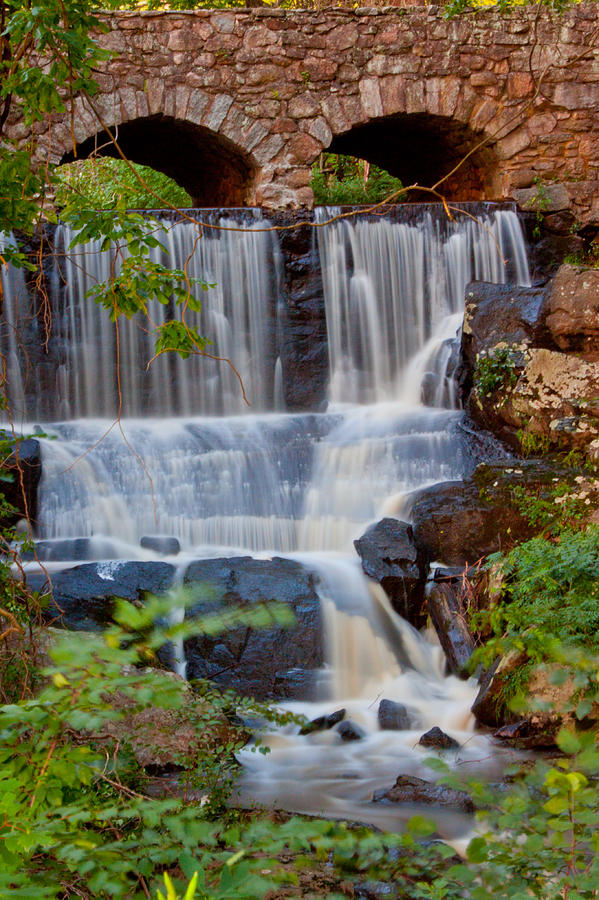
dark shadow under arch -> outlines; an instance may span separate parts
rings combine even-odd
[[[254,168],[247,155],[228,140],[203,127],[159,115],[139,119],[119,125],[113,132],[123,152],[130,161],[148,166],[169,176],[191,195],[195,207],[237,207],[247,205],[255,173]],[[78,144],[76,158],[83,159],[95,154],[116,157],[118,153],[105,133],[101,132]],[[73,162],[76,154],[68,152],[60,163]]]
[[[391,174],[401,179],[405,186],[416,183],[429,188],[450,172],[459,161],[480,142],[481,136],[475,134],[466,126],[449,118],[422,113],[418,114],[400,114],[376,120],[335,137],[327,149],[331,152],[362,158],[386,170]],[[486,146],[475,151],[458,171],[439,188],[449,200],[480,200],[488,197],[496,167],[496,160],[492,147]],[[408,201],[432,199],[430,194],[413,192],[404,199]]]

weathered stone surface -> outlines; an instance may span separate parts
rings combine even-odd
[[[467,793],[426,781],[414,776],[400,775],[392,788],[375,791],[373,795],[373,802],[389,804],[396,803],[446,807],[466,813],[474,813],[474,804]]]
[[[479,357],[487,356],[498,348],[517,348],[521,351],[531,346],[548,345],[551,340],[541,315],[546,289],[542,287],[527,288],[511,285],[498,285],[485,282],[474,282],[466,286],[464,323],[462,334],[462,353],[470,370],[474,371]]]
[[[513,192],[514,198],[523,209],[545,212],[555,212],[564,210],[568,208],[570,204],[570,198],[567,188],[562,184],[549,183],[525,189],[518,189]]]
[[[541,446],[546,445],[564,450],[583,449],[599,437],[599,364],[572,355],[541,348],[528,350],[526,354],[526,364],[520,373],[514,386],[470,405],[471,413],[494,431],[505,427],[504,437],[513,441],[517,432],[529,436]]]
[[[465,674],[465,668],[474,650],[474,639],[467,624],[463,606],[460,601],[460,592],[456,585],[448,583],[439,583],[431,582],[427,588],[427,606],[430,617],[446,656],[449,668],[452,673],[459,675]]]
[[[598,15],[592,3],[568,7],[559,19],[543,9],[537,22],[533,8],[479,10],[476,16],[447,21],[437,6],[377,10],[308,10],[254,9],[110,13],[108,33],[99,35],[99,43],[118,54],[104,63],[95,103],[109,126],[119,126],[119,143],[131,159],[165,170],[190,191],[197,205],[228,206],[258,203],[296,207],[313,202],[310,187],[287,185],[282,169],[292,161],[309,175],[311,164],[324,148],[363,156],[363,144],[374,161],[411,183],[433,184],[471,149],[472,153],[443,187],[450,199],[494,199],[516,197],[522,204],[545,214],[568,209],[580,223],[599,222],[597,197],[599,129],[596,119],[597,75],[589,60]],[[40,160],[59,162],[73,152],[70,122],[74,121],[79,156],[90,152],[100,129],[79,97],[74,108],[53,116],[52,134],[36,122]],[[9,139],[27,140],[27,131],[15,104],[5,128]],[[543,34],[543,54],[529,56],[534,34]],[[544,101],[541,108],[533,97],[542,76]],[[252,121],[263,130],[260,147],[251,135]],[[282,121],[303,123],[301,133],[282,126]]]
[[[548,329],[560,350],[571,351],[593,352],[599,350],[599,270],[565,264],[557,272],[548,290],[542,312]]]
[[[435,726],[422,735],[418,742],[420,746],[428,747],[441,750],[454,750],[459,748],[459,743],[436,726]]]
[[[115,596],[134,602],[142,602],[146,593],[163,594],[171,587],[176,569],[168,563],[116,560],[83,564],[52,575],[51,588],[52,598],[43,612],[44,620],[55,625],[77,631],[98,631],[111,623]],[[47,583],[45,574],[28,574],[28,585],[35,590],[42,590]]]
[[[594,355],[599,337],[599,272],[581,267],[562,266],[553,281],[543,288],[516,289],[480,284],[469,285],[466,294],[466,309],[462,348],[464,366],[462,377],[468,411],[475,421],[518,449],[523,440],[530,446],[554,447],[565,450],[585,448],[599,437],[599,365]],[[489,389],[479,373],[484,373],[484,358],[502,360],[504,377]],[[559,352],[555,347],[575,352]]]
[[[371,526],[359,539],[354,541],[354,546],[362,561],[362,568],[367,575],[379,582],[390,598],[395,609],[405,618],[414,623],[418,623],[422,617],[424,575],[415,542],[411,525],[396,519],[386,518]]]
[[[306,673],[306,681],[310,680],[311,673],[323,664],[323,650],[320,602],[315,590],[313,576],[298,563],[287,559],[260,560],[245,558],[199,560],[189,565],[185,575],[185,584],[199,585],[200,599],[185,613],[188,619],[208,613],[220,613],[232,608],[252,608],[272,600],[288,604],[295,616],[296,624],[290,631],[277,625],[254,630],[247,626],[239,626],[215,636],[203,634],[184,640],[188,678],[209,678],[224,688],[232,688],[241,694],[263,699],[289,697],[285,691],[295,684],[288,678],[289,671],[300,669]],[[299,686],[305,699],[309,686],[300,682]]]
[[[404,704],[386,699],[382,699],[379,705],[378,714],[378,722],[381,730],[407,730],[414,726],[407,708]]]

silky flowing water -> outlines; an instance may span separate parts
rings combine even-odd
[[[281,361],[283,261],[277,238],[257,212],[238,218],[214,218],[225,230],[199,232],[191,223],[163,223],[160,236],[167,250],[154,255],[206,282],[198,328],[212,339],[211,355],[228,358],[234,366],[198,357],[185,361],[166,356],[145,367],[153,352],[152,328],[170,314],[166,307],[153,312],[155,322],[119,324],[118,365],[124,417],[115,425],[118,403],[116,330],[105,312],[84,297],[93,284],[108,277],[115,252],[90,244],[68,251],[73,235],[61,225],[56,232],[52,290],[53,316],[62,341],[56,353],[55,390],[41,394],[27,386],[32,374],[15,335],[35,319],[26,285],[17,272],[3,272],[7,317],[2,335],[13,415],[45,431],[37,538],[52,540],[89,536],[88,553],[100,559],[143,559],[153,556],[138,543],[143,535],[177,536],[183,550],[175,560],[182,573],[188,560],[200,557],[287,554],[317,574],[324,621],[327,661],[317,702],[286,705],[309,718],[340,709],[366,733],[362,740],[344,743],[335,729],[301,736],[294,724],[264,736],[269,755],[244,751],[240,800],[366,821],[390,828],[412,813],[370,802],[374,789],[391,786],[400,773],[431,777],[424,761],[430,753],[416,743],[421,734],[436,724],[459,741],[461,749],[448,760],[490,776],[504,765],[500,753],[484,735],[476,734],[470,711],[476,684],[446,676],[442,650],[429,635],[420,635],[391,609],[383,591],[364,577],[351,544],[371,521],[401,508],[404,494],[424,485],[462,477],[467,465],[460,435],[461,414],[452,375],[466,284],[471,280],[529,283],[524,243],[516,214],[508,209],[483,208],[480,222],[466,214],[449,223],[422,206],[408,223],[364,217],[341,220],[316,229],[326,308],[330,374],[329,402],[325,411],[284,412],[284,367]],[[384,698],[404,703],[410,713],[410,731],[380,731],[377,720],[378,703]],[[445,816],[440,826],[447,835],[463,827],[458,818]],[[252,409],[245,406],[235,370],[241,374]],[[321,210],[316,218],[322,223],[331,212]],[[427,383],[427,407],[420,402]]]

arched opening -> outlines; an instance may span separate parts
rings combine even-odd
[[[446,117],[422,114],[400,114],[376,120],[335,137],[328,148],[330,152],[358,157],[367,160],[399,178],[404,185],[418,184],[429,188],[444,177],[481,141],[467,126]],[[446,180],[440,189],[449,200],[479,200],[487,197],[495,166],[495,158],[492,148],[487,146],[473,151],[455,174]],[[428,192],[413,192],[405,196],[406,201],[434,200]]]
[[[113,130],[120,147],[129,160],[167,175],[190,194],[194,207],[237,207],[246,205],[254,175],[254,167],[247,156],[228,140],[203,127],[159,115],[135,120],[121,125]],[[78,144],[76,158],[86,158],[92,155],[118,156],[116,149],[104,133],[101,132]],[[60,162],[65,163],[74,161],[75,155],[71,150]]]

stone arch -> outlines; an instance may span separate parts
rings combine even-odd
[[[242,207],[252,203],[258,167],[254,157],[238,140],[243,138],[231,98],[211,97],[203,92],[186,90],[184,98],[180,91],[161,97],[162,103],[152,102],[146,91],[124,90],[100,97],[94,104],[103,121],[115,136],[123,152],[133,162],[148,166],[171,177],[191,195],[193,206],[218,207]],[[86,158],[95,153],[115,157],[118,153],[89,105],[78,99],[73,132],[64,120],[55,124],[52,139],[52,155],[57,163],[71,162],[76,158]]]
[[[496,104],[486,98],[482,99],[459,78],[408,80],[402,76],[388,76],[380,78],[364,78],[360,84],[360,107],[344,105],[345,117],[337,116],[328,150],[366,159],[402,179],[404,184],[419,184],[429,188],[447,175],[459,162],[467,157],[457,172],[444,182],[441,190],[449,199],[476,200],[492,197],[498,190],[498,160],[501,154],[494,139]],[[432,199],[430,193],[411,194],[408,200]]]

